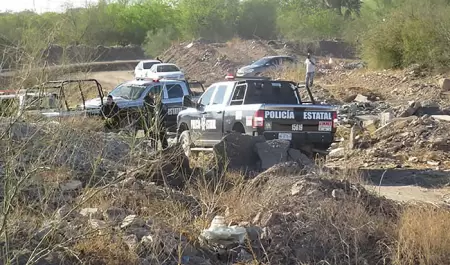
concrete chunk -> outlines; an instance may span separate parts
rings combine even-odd
[[[450,115],[431,115],[431,117],[437,120],[444,121],[450,121]]]

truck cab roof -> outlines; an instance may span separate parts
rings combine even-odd
[[[133,80],[122,83],[124,84],[131,85],[146,86],[154,84],[169,82],[174,83],[185,83],[185,81],[181,80],[163,79],[159,79],[161,80]]]

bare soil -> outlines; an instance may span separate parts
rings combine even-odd
[[[433,102],[444,108],[450,105],[449,95],[438,87],[437,81],[445,75],[434,74],[417,66],[413,66],[404,70],[397,70],[371,71],[364,69],[347,69],[342,66],[352,60],[336,59],[329,66],[327,58],[319,58],[319,68],[313,93],[319,97],[332,98],[342,103],[352,102],[358,93],[367,96],[371,99],[385,101],[394,106],[407,104],[408,101]],[[448,160],[445,131],[450,127],[450,123],[426,121],[407,122],[398,125],[390,132],[380,132],[366,149],[347,153],[344,160],[331,162],[330,165],[342,166],[350,163],[358,168],[366,167],[384,169],[388,168],[405,167],[413,169],[437,170],[436,166],[429,165],[427,162],[441,159]],[[187,74],[188,78],[204,81],[209,84],[215,81],[222,80],[225,74],[264,56],[279,54],[295,55],[300,59],[305,55],[289,48],[275,49],[266,43],[252,40],[244,41],[235,39],[226,43],[210,43],[200,40],[189,43],[183,43],[175,45],[160,57],[165,61],[178,64]],[[410,182],[398,181],[391,185],[385,185],[378,187],[377,183],[369,183],[383,195],[391,199],[407,201],[416,200],[436,203],[442,200],[442,196],[450,192],[446,186],[450,181],[450,177],[439,176],[434,179],[421,173],[411,173],[409,178],[415,180],[418,176],[422,176],[423,182],[429,183],[426,188],[420,187],[424,183],[415,181]],[[100,81],[106,91],[110,91],[118,84],[133,78],[132,71],[95,72],[84,76],[94,78]],[[446,174],[450,165],[444,161],[439,165],[440,174]],[[302,82],[303,76],[288,74],[289,78]],[[418,162],[407,161],[411,157],[418,157]],[[426,145],[431,140],[434,146]],[[428,128],[431,123],[434,128]],[[401,175],[402,179],[407,177]]]

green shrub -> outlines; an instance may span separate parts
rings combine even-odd
[[[171,46],[172,42],[176,40],[179,35],[179,31],[173,26],[166,27],[168,28],[159,29],[154,32],[148,32],[143,46],[146,54],[153,57],[157,56],[165,50]]]
[[[281,34],[289,39],[306,41],[341,37],[345,21],[344,17],[329,9],[323,9],[315,8],[313,9],[300,11],[296,10],[286,10],[279,14],[278,19],[278,27]]]
[[[240,14],[237,24],[237,31],[239,36],[245,38],[254,38],[255,36],[264,39],[268,39],[275,38],[277,34],[277,25],[276,27],[277,19],[277,7],[274,1],[268,0],[246,0],[241,3]]]
[[[450,63],[450,47],[448,44],[450,39],[450,7],[447,0],[433,0],[427,1],[413,0],[404,3],[387,15],[385,21],[381,20],[376,23],[372,23],[371,27],[363,37],[362,50],[362,55],[372,68],[393,68],[404,67],[414,63],[417,63],[438,68],[444,67]]]

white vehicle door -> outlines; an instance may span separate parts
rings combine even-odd
[[[156,65],[153,65],[150,69],[146,70],[145,77],[158,79],[158,76],[157,69]]]
[[[144,62],[139,62],[135,68],[135,78],[140,78],[142,77],[143,63]]]

